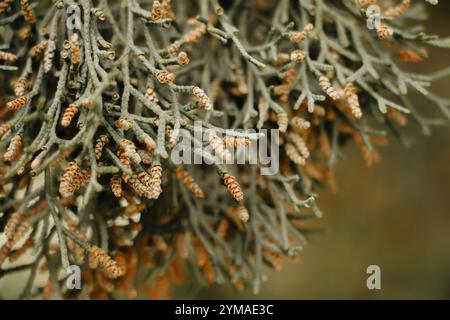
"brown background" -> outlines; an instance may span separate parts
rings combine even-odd
[[[402,298],[444,299],[450,296],[450,128],[434,129],[430,137],[424,137],[417,126],[411,121],[404,132],[410,137],[411,147],[407,149],[393,138],[388,147],[382,149],[383,163],[371,169],[364,168],[357,149],[351,146],[346,147],[348,159],[338,164],[337,175],[339,190],[335,195],[328,191],[322,192],[319,201],[325,217],[314,224],[325,229],[326,233],[312,237],[300,264],[293,265],[287,261],[281,273],[268,272],[269,280],[263,286],[261,294],[256,296],[250,292],[236,293],[228,287],[218,286],[201,291],[197,298],[254,298],[295,299]],[[427,27],[428,32],[450,37],[450,1],[440,1],[441,5],[431,10],[432,18]],[[450,51],[432,49],[429,61],[420,64],[419,69],[433,71],[450,64]],[[366,287],[366,267],[372,264],[380,265],[382,274],[382,290],[369,291]],[[450,97],[450,76],[432,87],[441,94]],[[431,109],[430,105],[420,103],[419,110],[425,111]]]

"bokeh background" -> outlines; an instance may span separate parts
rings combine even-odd
[[[294,265],[287,260],[281,272],[268,272],[268,281],[264,283],[261,293],[256,296],[250,292],[237,293],[229,287],[217,286],[202,290],[197,297],[207,299],[253,299],[257,298],[268,299],[450,299],[450,127],[433,129],[431,136],[423,136],[419,127],[411,120],[404,132],[409,137],[410,147],[406,148],[397,140],[392,138],[389,146],[382,149],[382,163],[369,169],[363,165],[357,149],[349,145],[346,149],[348,160],[338,162],[336,174],[339,190],[335,193],[323,189],[318,203],[324,213],[323,219],[307,224],[322,231],[310,237],[310,245],[306,248],[301,263]],[[439,6],[430,9],[431,18],[427,25],[428,32],[450,37],[450,1],[440,1]],[[450,51],[437,49],[430,51],[430,59],[413,67],[422,71],[435,71],[450,64]],[[366,286],[366,267],[373,264],[381,267],[381,290],[368,290]],[[450,76],[432,86],[435,91],[450,98]],[[426,113],[433,107],[420,101],[419,110]]]

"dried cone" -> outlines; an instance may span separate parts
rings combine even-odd
[[[83,264],[85,261],[85,250],[78,244],[72,240],[68,240],[67,243],[68,248],[73,254],[75,263],[79,264]],[[86,237],[85,233],[81,231],[75,221],[71,220],[67,220],[67,225],[68,229],[80,239],[82,240],[86,240]]]
[[[185,233],[180,233],[176,235],[175,240],[175,247],[178,254],[182,259],[187,259],[189,255],[189,251],[187,245],[187,238]]]
[[[65,172],[61,178],[59,188],[59,192],[63,197],[67,197],[76,191],[89,180],[90,176],[88,172],[84,170],[82,172],[76,162],[70,162],[66,168],[65,167]]]
[[[153,88],[148,88],[145,95],[148,100],[154,104],[158,104],[159,101],[157,97],[156,92]]]
[[[223,239],[226,237],[229,227],[229,223],[227,219],[223,218],[219,221],[216,231],[216,233],[219,238]]]
[[[44,55],[44,69],[47,74],[51,69],[52,69],[53,65],[54,58],[56,50],[56,44],[55,40],[51,39],[48,41],[48,45]]]
[[[236,212],[240,220],[245,223],[246,222],[248,221],[250,217],[247,208],[243,206],[242,206],[238,208],[237,207]]]
[[[396,6],[393,7],[385,11],[384,14],[385,16],[394,18],[399,17],[405,14],[409,10],[411,2],[411,0],[402,0],[402,2]]]
[[[291,132],[288,136],[289,138],[295,146],[300,152],[301,156],[306,159],[307,158],[309,157],[310,153],[308,148],[303,138],[299,135],[297,133]]]
[[[200,198],[204,198],[204,194],[202,190],[199,185],[195,182],[192,176],[185,170],[181,167],[177,167],[175,174],[176,174],[177,179],[185,185],[187,189],[191,191],[194,195],[195,197]]]
[[[162,7],[160,1],[156,0],[154,0],[153,3],[151,13],[151,19],[154,20],[160,20],[162,17]]]
[[[13,62],[17,60],[17,56],[13,54],[2,51],[0,51],[0,60],[2,60],[8,62]]]
[[[121,179],[120,175],[114,175],[111,179],[110,181],[111,189],[114,195],[119,198],[122,196],[122,177]]]
[[[265,251],[264,249],[264,255],[271,263],[275,271],[281,271],[282,267],[283,259],[282,255],[279,253],[271,251],[266,249]]]
[[[0,125],[0,138],[1,138],[7,133],[11,130],[11,124],[7,123]]]
[[[71,63],[74,65],[76,65],[80,63],[81,59],[81,52],[80,47],[78,34],[76,33],[74,33],[71,38],[70,42],[71,56]]]
[[[187,44],[196,42],[198,41],[206,34],[207,30],[207,26],[204,24],[197,21],[193,19],[189,20],[188,23],[195,27],[195,29],[187,33],[183,38],[183,39]]]
[[[30,24],[35,24],[36,22],[36,17],[33,11],[30,7],[29,2],[28,0],[20,0],[20,4],[22,9],[22,11],[25,21],[26,21]]]
[[[390,108],[389,110],[388,108],[388,117],[398,125],[401,126],[406,126],[407,124],[407,119],[403,114],[398,111],[394,109]]]
[[[162,236],[158,234],[157,234],[153,236],[153,244],[156,250],[164,252],[166,252],[168,248],[168,246],[166,242]]]
[[[21,108],[25,105],[27,100],[26,97],[23,96],[8,102],[7,105],[6,105],[9,110],[16,110]]]
[[[223,161],[227,163],[231,160],[231,155],[230,153],[225,147],[224,141],[218,137],[214,135],[212,135],[209,139],[210,144],[214,150],[216,155],[219,159],[221,161]]]
[[[177,63],[181,66],[183,66],[189,64],[190,60],[186,52],[182,51],[178,54],[177,61]]]
[[[399,59],[406,62],[420,62],[424,59],[422,55],[410,49],[403,49],[399,51]],[[424,54],[426,53],[421,53]]]
[[[380,25],[377,29],[377,33],[380,40],[383,40],[393,35],[394,34],[393,30],[388,27],[388,26],[384,24],[380,24]]]
[[[4,1],[0,2],[0,14],[2,14],[7,11],[13,2],[13,0],[2,0]]]
[[[160,165],[156,165],[151,168],[150,176],[151,174],[150,194],[150,198],[155,199],[157,199],[162,192],[161,182],[162,174],[162,168]]]
[[[141,149],[137,151],[137,152],[140,157],[143,164],[147,165],[151,165],[153,161],[153,159],[151,153],[147,151]]]
[[[15,160],[19,157],[21,153],[22,143],[22,138],[20,135],[16,135],[12,138],[7,150],[4,155],[4,160],[10,162]]]
[[[168,138],[168,143],[170,147],[170,148],[174,148],[178,143],[178,139],[176,138],[179,138],[174,135],[174,131],[171,126],[167,126],[166,129],[166,134]]]
[[[208,283],[209,284],[213,284],[215,281],[215,274],[212,263],[211,262],[209,257],[203,267],[203,269],[204,275]]]
[[[306,53],[304,51],[300,50],[294,50],[296,51],[292,51],[290,55],[290,61],[298,63],[303,62],[306,57]]]
[[[173,19],[175,17],[171,4],[171,0],[163,0],[161,4],[161,11],[163,18]]]
[[[146,171],[142,170],[143,171],[138,172],[137,177],[142,184],[147,187],[150,187],[152,182],[152,179],[150,175]]]
[[[182,44],[178,41],[173,41],[175,42],[171,43],[168,49],[168,53],[169,55],[173,55],[180,49],[181,45]]]
[[[240,232],[243,232],[244,230],[244,221],[245,220],[241,219],[239,210],[241,210],[241,208],[244,208],[246,213],[248,213],[244,206],[237,208],[235,208],[231,207],[227,208],[226,213],[227,217],[233,222]]]
[[[226,136],[228,137],[223,137],[223,142],[224,146],[229,147],[239,148],[240,147],[247,147],[251,145],[251,140],[247,138],[235,137],[230,137]]]
[[[100,159],[102,155],[103,149],[109,141],[108,136],[103,134],[104,135],[100,135],[100,136],[96,141],[94,149],[94,152],[96,160],[98,160]]]
[[[298,129],[302,130],[306,130],[310,128],[311,127],[311,123],[308,121],[300,117],[293,117],[291,120],[291,122],[292,126]]]
[[[29,26],[25,26],[20,29],[18,35],[19,39],[23,41],[28,40],[32,37],[32,31],[30,27]]]
[[[332,87],[332,86],[329,79],[327,77],[322,75],[322,76],[319,77],[319,84],[321,88],[331,99],[336,100],[340,98],[340,96],[336,89]]]
[[[277,114],[277,123],[279,131],[282,133],[286,132],[288,124],[288,118],[287,113],[283,112],[281,112]]]
[[[230,193],[234,198],[235,200],[239,202],[243,201],[244,197],[244,195],[240,187],[235,178],[231,175],[227,173],[223,173],[223,180]]]
[[[9,261],[12,263],[16,262],[19,259],[24,256],[25,253],[34,246],[34,242],[35,244],[33,237],[29,237],[20,248],[12,252],[9,256]]]
[[[125,165],[129,167],[129,159],[131,159],[136,163],[140,163],[141,159],[139,155],[136,151],[136,147],[134,143],[132,141],[125,139],[124,139],[120,142],[119,147],[119,157],[124,164]]]
[[[305,160],[297,151],[294,145],[290,144],[286,144],[285,147],[286,154],[292,162],[293,162],[298,165],[305,165],[306,161]]]
[[[345,87],[344,92],[349,107],[353,116],[358,119],[362,117],[362,112],[360,108],[359,100],[356,89],[352,83],[348,83]]]
[[[115,123],[117,127],[126,131],[132,128],[132,122],[125,116],[123,116],[116,120]]]
[[[63,127],[69,127],[74,117],[78,112],[78,108],[76,104],[70,104],[65,110],[62,117],[61,122],[61,126]]]
[[[21,97],[25,95],[28,84],[28,80],[24,77],[19,77],[15,83],[14,84],[14,93],[17,97]]]
[[[169,84],[174,82],[175,80],[175,76],[174,74],[164,70],[157,70],[155,74],[155,78],[157,79],[159,83],[164,84]]]
[[[152,137],[151,137],[147,134],[145,134],[142,141],[145,146],[147,150],[148,151],[150,152],[156,149],[157,146],[156,143]]]
[[[8,240],[14,236],[14,233],[17,228],[23,220],[23,214],[19,212],[16,212],[12,214],[8,220],[4,228],[4,233]]]
[[[23,222],[16,228],[12,237],[8,238],[6,242],[0,249],[0,267],[6,259],[10,253],[15,244],[23,238],[30,228],[30,226],[27,222]]]
[[[146,197],[147,198],[151,198],[150,192],[150,188],[143,183],[142,183],[137,174],[132,174],[131,176],[129,175],[123,175],[123,180],[129,184],[137,193],[142,195]]]
[[[38,58],[42,56],[46,50],[46,49],[48,45],[48,41],[46,40],[45,40],[32,47],[31,50],[31,56]]]
[[[98,265],[98,267],[107,277],[111,279],[115,279],[121,277],[125,272],[118,266],[117,262],[110,257],[100,248],[94,245],[89,248],[89,257],[92,262],[93,260],[93,265]]]
[[[292,32],[290,35],[290,40],[295,43],[299,43],[305,40],[308,36],[313,30],[314,28],[313,24],[309,23],[310,24],[307,24],[301,32]]]
[[[209,98],[205,92],[205,91],[200,88],[196,86],[192,89],[192,93],[194,97],[198,102],[200,106],[204,108],[205,110],[210,111],[213,109],[213,106]]]

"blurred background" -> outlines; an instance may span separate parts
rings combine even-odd
[[[396,138],[390,138],[390,145],[380,150],[383,158],[380,164],[372,168],[365,167],[356,148],[350,145],[345,148],[348,159],[337,164],[336,179],[339,187],[336,194],[324,189],[320,194],[319,204],[324,214],[323,218],[307,225],[326,231],[310,237],[310,245],[306,248],[301,262],[297,264],[286,262],[281,272],[268,272],[268,281],[263,285],[261,293],[256,296],[250,292],[236,292],[229,287],[217,286],[202,290],[196,298],[213,299],[425,299],[450,299],[450,128],[435,128],[429,137],[423,136],[419,127],[411,120],[404,132],[410,140],[410,148],[405,148]],[[430,9],[431,18],[427,25],[427,33],[450,37],[449,25],[450,1],[442,1],[438,6]],[[430,59],[413,67],[426,72],[435,71],[450,64],[450,50],[430,50]],[[366,268],[373,264],[381,267],[381,290],[368,290],[366,286]],[[432,89],[443,96],[450,97],[450,76],[434,85]],[[425,114],[432,106],[425,104],[417,106]]]

